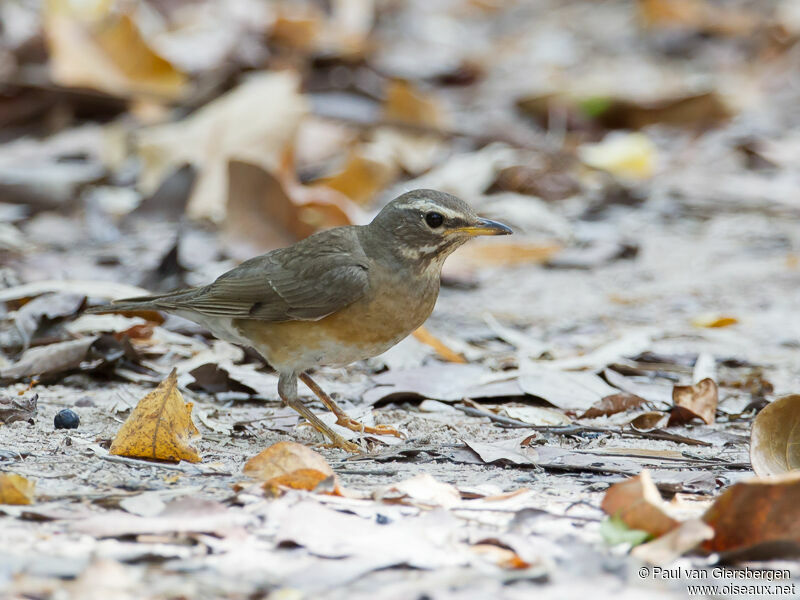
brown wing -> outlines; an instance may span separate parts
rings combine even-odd
[[[221,276],[208,286],[159,300],[158,304],[165,308],[191,310],[210,316],[257,319],[266,321],[317,320],[337,311],[362,297],[368,286],[368,262],[352,226],[320,232],[290,247],[277,250],[249,260]]]

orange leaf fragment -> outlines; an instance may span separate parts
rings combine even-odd
[[[142,398],[119,430],[110,447],[110,454],[137,458],[175,462],[183,460],[199,463],[201,459],[191,442],[200,435],[191,418],[192,403],[185,403],[177,387],[177,374],[174,369],[167,378],[154,390]]]
[[[263,485],[264,490],[275,496],[280,495],[280,488],[286,488],[313,491],[323,481],[332,475],[330,475],[315,469],[300,469],[290,473],[286,473],[272,478],[265,482]]]
[[[0,473],[0,504],[17,505],[27,505],[32,504],[34,495],[35,483],[22,476],[11,473]]]
[[[667,514],[664,503],[648,471],[644,469],[639,475],[613,485],[608,489],[601,504],[601,508],[609,515],[619,517],[629,528],[646,531],[657,538],[678,526],[679,522]]]
[[[471,551],[476,554],[504,569],[525,569],[530,567],[531,565],[520,557],[517,553],[510,549],[505,547],[490,543],[478,543],[470,547]]]
[[[467,361],[463,355],[451,349],[443,342],[438,338],[432,334],[423,326],[414,331],[413,336],[419,341],[435,349],[438,354],[443,358],[448,361],[456,363],[466,363]]]

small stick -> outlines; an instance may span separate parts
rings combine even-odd
[[[539,426],[527,424],[521,421],[497,415],[483,409],[479,409],[463,406],[455,406],[455,408],[469,415],[486,417],[506,427],[519,428],[524,428],[561,435],[573,435],[586,432],[612,434],[649,439],[663,440],[686,444],[711,447],[712,443],[662,431],[642,432],[633,430],[620,430],[600,427],[576,425],[556,426]]]

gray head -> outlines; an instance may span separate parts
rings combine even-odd
[[[511,229],[500,223],[479,217],[469,204],[451,194],[429,189],[419,189],[403,194],[386,205],[367,228],[380,237],[384,246],[390,246],[395,254],[406,259],[427,263],[435,260],[442,261],[455,249],[473,237],[480,235],[504,235],[512,233]]]

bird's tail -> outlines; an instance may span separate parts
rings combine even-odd
[[[88,308],[85,312],[93,314],[126,311],[168,310],[176,308],[176,302],[196,291],[197,288],[191,288],[163,294],[125,298],[117,300],[113,300],[110,304]]]

